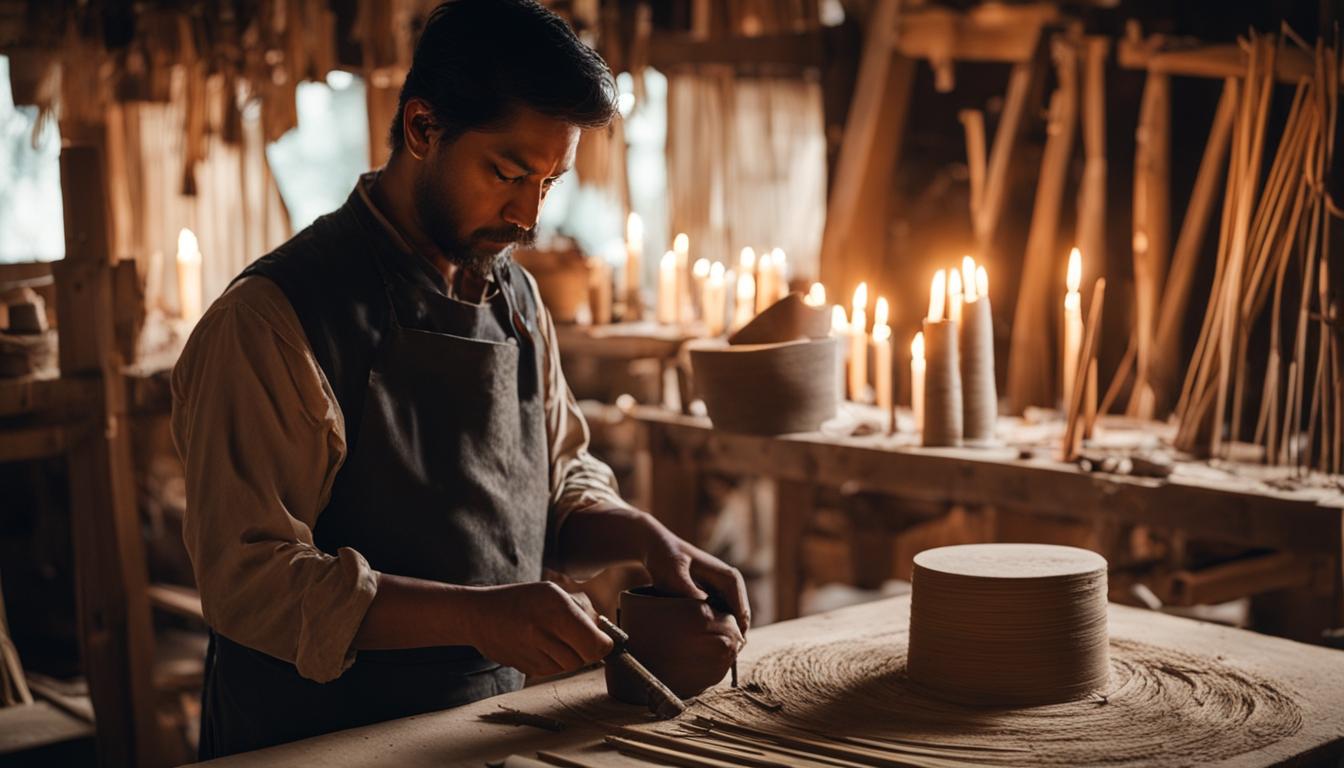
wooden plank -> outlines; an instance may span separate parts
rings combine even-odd
[[[393,766],[400,768],[474,768],[509,755],[548,750],[599,768],[635,765],[631,759],[599,745],[603,737],[625,726],[653,728],[641,707],[614,704],[606,696],[603,672],[592,670],[453,709],[362,727],[222,759],[209,764],[219,768],[267,768],[297,765],[321,765],[330,768]],[[1111,605],[1107,624],[1112,638],[1165,647],[1192,654],[1216,658],[1248,674],[1281,682],[1301,704],[1302,726],[1295,734],[1221,764],[1225,765],[1260,766],[1318,762],[1325,765],[1344,753],[1344,730],[1337,714],[1344,709],[1344,670],[1337,651],[1144,610]],[[762,658],[787,651],[800,643],[827,645],[882,634],[898,642],[909,633],[910,596],[901,596],[751,630],[738,663],[746,680]],[[570,725],[563,733],[480,721],[480,717],[502,706],[562,720]]]
[[[154,607],[182,617],[205,623],[200,596],[196,589],[173,584],[158,583],[150,585],[147,589],[147,593],[150,604]]]
[[[792,481],[782,481],[777,484],[776,495],[776,523],[774,547],[774,621],[782,621],[796,618],[799,614],[803,577],[803,562],[802,557],[803,541],[815,504],[815,486],[809,483]]]
[[[1059,19],[1058,6],[1050,3],[977,7],[964,13],[947,8],[930,5],[912,9],[901,16],[891,37],[892,44],[906,57],[928,60],[935,65],[957,61],[1023,63],[1030,61],[1034,54],[1044,26]]]
[[[1236,44],[1200,45],[1173,46],[1170,50],[1163,50],[1164,43],[1157,39],[1144,40],[1121,40],[1118,44],[1117,59],[1120,66],[1129,69],[1145,69],[1170,75],[1220,79],[1245,76],[1248,60],[1247,52]],[[1279,83],[1295,83],[1304,78],[1311,79],[1316,72],[1311,55],[1290,46],[1284,46],[1276,58],[1274,74]]]
[[[63,377],[83,379],[100,388],[100,398],[93,412],[99,428],[70,435],[68,464],[79,625],[84,664],[97,719],[98,749],[100,765],[160,765],[152,680],[153,636],[145,590],[147,580],[134,477],[121,358],[116,344],[105,172],[102,146],[95,140],[84,143],[72,141],[61,150],[60,163],[66,234],[66,258],[55,264],[62,338],[60,360]],[[76,129],[71,135],[90,135]]]
[[[0,755],[6,755],[16,759],[16,764],[33,765],[39,763],[22,761],[19,753],[43,748],[69,741],[92,738],[94,730],[92,725],[44,702],[37,702],[0,708]]]
[[[1054,49],[1059,85],[1051,99],[1046,145],[1043,153],[1020,285],[1013,318],[1006,393],[1010,413],[1020,413],[1028,406],[1055,407],[1057,361],[1054,317],[1062,264],[1056,245],[1062,200],[1072,153],[1077,119],[1077,85],[1076,52],[1072,43],[1057,40]]]
[[[647,447],[650,458],[650,500],[649,512],[675,534],[693,544],[698,543],[698,497],[699,493],[698,468],[693,462],[684,460],[675,444],[649,435]]]
[[[0,463],[58,457],[65,451],[66,437],[64,428],[58,425],[42,425],[44,426],[12,427],[0,430]]]
[[[1189,479],[1156,479],[1085,472],[1074,465],[1056,461],[1017,458],[1017,449],[931,449],[892,446],[882,438],[831,438],[815,433],[770,438],[713,431],[707,419],[682,416],[642,405],[631,413],[647,429],[649,442],[670,445],[681,455],[720,472],[762,476],[939,503],[988,506],[1005,505],[1068,519],[1149,525],[1166,530],[1185,530],[1190,537],[1333,557],[1339,553],[1344,499],[1322,493],[1252,492],[1221,482],[1198,483]]]

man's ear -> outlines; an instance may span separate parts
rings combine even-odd
[[[402,124],[404,144],[411,155],[418,160],[422,160],[428,155],[432,140],[432,134],[436,127],[432,112],[428,104],[420,98],[414,98],[407,101],[403,113]]]

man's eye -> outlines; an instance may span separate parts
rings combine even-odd
[[[495,172],[496,176],[502,181],[510,183],[515,183],[522,180],[526,177],[524,176],[511,177],[507,176],[496,167]]]
[[[559,177],[554,178],[550,178],[545,181],[545,187],[548,189],[552,188],[562,183],[563,183],[563,179]]]

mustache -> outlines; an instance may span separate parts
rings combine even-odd
[[[472,233],[471,239],[477,241],[507,242],[525,246],[532,245],[536,239],[536,228],[525,228],[514,225],[502,227],[479,229]]]

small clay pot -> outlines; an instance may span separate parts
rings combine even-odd
[[[648,586],[621,592],[617,622],[630,637],[627,650],[672,691],[683,699],[693,697],[723,679],[736,657],[737,648],[730,648],[718,638],[736,637],[735,620],[731,614],[716,610],[703,600],[661,595]],[[608,664],[605,669],[608,692],[615,699],[632,704],[646,705],[647,697],[640,681],[617,666]]]
[[[787,295],[764,310],[740,329],[728,337],[729,344],[734,345],[779,343],[803,339],[820,339],[829,337],[832,321],[830,310],[826,307],[814,307],[806,304],[801,293],[794,292]]]

